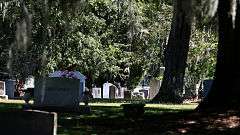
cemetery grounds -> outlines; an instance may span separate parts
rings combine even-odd
[[[207,112],[201,114],[193,110],[197,107],[197,103],[191,103],[179,105],[163,104],[146,104],[145,108],[145,112],[143,116],[139,118],[129,118],[125,117],[122,110],[121,103],[91,103],[90,105],[92,110],[92,114],[86,114],[82,115],[71,113],[58,113],[58,125],[57,134],[60,135],[129,135],[149,135],[147,134],[156,135],[178,135],[182,134],[191,135],[239,135],[240,133],[240,116],[239,112],[233,111],[229,111],[226,113],[220,113],[222,112],[214,113]],[[8,109],[22,109],[22,106],[25,102],[21,100],[0,100],[0,111]]]

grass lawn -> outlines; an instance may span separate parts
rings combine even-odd
[[[58,113],[58,135],[149,135],[178,135],[182,134],[195,135],[220,135],[233,134],[240,135],[240,118],[239,112],[235,111],[230,111],[226,113],[198,113],[193,111],[197,104],[170,105],[164,104],[147,104],[145,107],[145,112],[143,116],[137,119],[129,118],[125,117],[123,113],[122,108],[120,103],[92,103],[90,104],[92,111],[92,113],[88,115],[84,115],[65,113]],[[13,108],[21,108],[21,105],[25,102],[19,101],[9,101],[5,102],[0,100],[0,109]]]

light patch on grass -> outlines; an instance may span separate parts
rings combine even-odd
[[[11,100],[13,99],[4,100],[0,99],[0,103],[11,104],[25,104],[25,101],[23,100]],[[34,102],[32,101],[28,102],[31,104]]]
[[[144,107],[149,108],[159,108],[164,109],[179,110],[192,110],[196,108],[198,104],[197,103],[193,103],[191,104],[182,104],[178,105],[174,104],[146,104],[146,106]],[[104,106],[108,107],[106,106],[113,107],[119,107],[123,104],[121,103],[91,103],[88,105],[93,106]]]
[[[174,104],[146,104],[146,107],[149,108],[160,108],[164,109],[179,110],[192,110],[196,108],[198,104],[197,103],[194,103],[190,104],[182,104],[178,105]]]
[[[91,103],[88,105],[93,106],[103,106],[116,107],[121,107],[119,106],[123,103]]]
[[[192,103],[190,104],[182,104],[178,105],[174,104],[146,104],[145,108],[159,108],[163,109],[180,110],[192,110],[196,108],[198,104],[196,103]],[[89,103],[90,106],[95,106],[112,107],[119,107],[124,103]],[[25,104],[25,101],[23,100],[2,100],[1,98],[0,103],[9,104]],[[34,103],[32,102],[34,101],[30,101],[30,104]]]

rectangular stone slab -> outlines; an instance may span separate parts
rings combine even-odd
[[[52,112],[46,112],[34,110],[22,111],[24,110],[6,110],[0,112],[0,134],[3,135],[56,135],[57,131],[57,114]]]
[[[83,84],[80,83],[80,80],[76,79],[66,78],[50,78],[46,77],[48,78],[42,78],[35,81],[34,98],[34,105],[37,106],[45,106],[52,107],[50,106],[61,107],[69,107],[67,108],[75,107],[79,106],[79,102],[80,102],[83,91],[82,90]]]

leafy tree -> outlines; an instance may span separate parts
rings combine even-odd
[[[240,16],[240,0],[230,0],[228,1],[219,1],[218,7],[219,33],[218,50],[217,57],[216,70],[212,87],[209,93],[205,99],[201,103],[198,108],[204,110],[212,108],[216,108],[223,109],[229,108],[233,109],[239,108],[239,97],[240,93],[238,89],[239,76],[238,78],[240,61],[239,58],[239,42],[240,26],[239,22]]]
[[[192,9],[192,1],[190,0],[185,0],[179,1],[175,0],[177,1],[173,1],[174,11],[171,30],[165,54],[165,70],[162,84],[160,89],[157,95],[154,97],[153,102],[167,102],[178,103],[182,102],[181,96],[182,90],[183,92],[184,78],[187,58],[189,47],[189,43],[191,34],[192,18],[193,16],[191,11]]]
[[[209,79],[213,78],[215,70],[216,59],[217,45],[217,37],[215,33],[214,35],[215,32],[208,30],[205,29],[204,31],[197,29],[196,28],[192,34],[189,52],[188,56],[186,72],[185,77],[185,92],[184,96],[187,98],[190,98],[194,96],[198,96],[196,94],[198,93],[201,88],[197,88],[195,84],[201,84],[203,80],[208,78]]]

